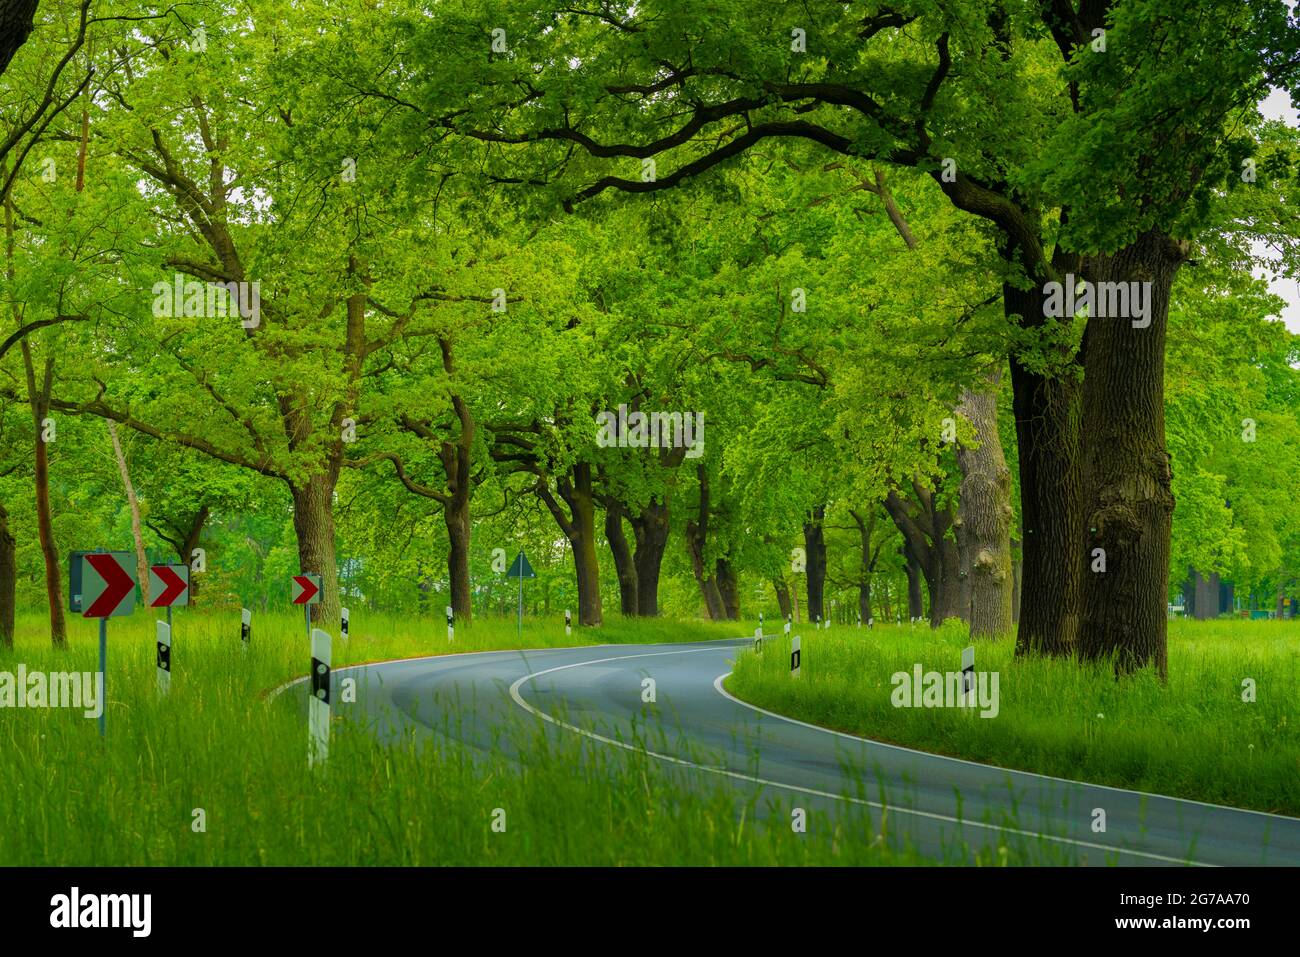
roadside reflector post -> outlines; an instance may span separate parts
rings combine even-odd
[[[761,651],[762,637],[763,639],[761,624],[756,631],[754,637],[754,649],[757,653]]]
[[[783,634],[788,635],[791,633],[792,623],[792,615],[788,615],[783,625]]]
[[[800,636],[795,635],[792,639],[790,660],[791,664],[791,673],[792,677],[798,677],[800,672],[801,662],[801,647]]]
[[[345,607],[341,609],[341,638],[346,642],[349,638],[349,623],[350,613],[348,608]]]
[[[962,707],[972,707],[974,703],[975,676],[974,665],[974,647],[970,646],[962,651]]]
[[[250,610],[246,608],[241,608],[241,635],[242,647],[246,650],[249,646],[251,638],[251,620],[252,614]]]
[[[452,606],[448,605],[445,610],[447,626],[447,634],[449,642],[454,640],[454,614]]]
[[[309,740],[308,759],[309,767],[325,761],[328,755],[331,701],[331,639],[328,633],[320,629],[313,629],[311,633],[311,695],[309,703]]]
[[[572,634],[571,625],[571,611],[566,608],[564,613],[565,627],[565,633],[567,637]]]
[[[758,636],[761,638],[764,621],[763,614],[760,610],[758,618]]]
[[[159,692],[162,696],[166,696],[170,689],[171,663],[171,626],[168,622],[156,621],[157,665],[157,681]]]

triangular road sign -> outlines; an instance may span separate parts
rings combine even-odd
[[[535,578],[536,574],[527,559],[525,554],[522,550],[517,556],[507,573],[507,577],[524,578]]]

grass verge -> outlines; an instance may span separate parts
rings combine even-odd
[[[894,707],[892,675],[922,666],[924,671],[960,671],[962,649],[971,644],[966,627],[953,621],[934,631],[923,625],[801,631],[801,676],[790,678],[788,638],[772,638],[762,653],[743,652],[725,686],[736,697],[772,711],[826,727],[887,742],[1019,770],[1300,817],[1300,621],[1197,621],[1177,620],[1170,623],[1167,685],[1162,685],[1150,670],[1117,681],[1108,666],[1039,659],[1015,659],[1013,639],[975,643],[975,669],[1000,673],[998,716],[984,719],[961,709]]]

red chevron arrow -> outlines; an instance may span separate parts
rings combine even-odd
[[[299,604],[307,604],[317,593],[320,589],[305,575],[297,575],[292,578],[301,590],[300,594],[294,598],[292,603]]]
[[[85,555],[86,559],[105,582],[105,589],[92,605],[83,612],[83,617],[109,617],[119,604],[133,589],[135,585],[129,574],[124,571],[112,555],[106,553]]]
[[[165,565],[152,566],[151,571],[165,584],[165,590],[151,601],[151,607],[168,607],[187,589],[187,583],[173,569]]]

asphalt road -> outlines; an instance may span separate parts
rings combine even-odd
[[[1006,855],[1008,863],[1106,865],[1300,865],[1300,820],[1007,770],[883,744],[832,732],[763,711],[732,698],[722,687],[735,655],[750,639],[689,644],[623,645],[451,655],[338,668],[334,671],[336,717],[367,722],[382,737],[415,734],[527,760],[541,730],[555,736],[583,736],[591,746],[646,751],[668,769],[704,786],[730,786],[741,798],[777,796],[785,807],[802,806],[813,814],[867,816],[874,833],[894,847],[909,846],[934,859],[958,862],[978,852]],[[342,678],[356,678],[356,703],[338,703]],[[642,702],[643,678],[655,679],[656,703]],[[1091,830],[1097,807],[1106,811],[1105,833]],[[306,702],[305,681],[293,689]]]

